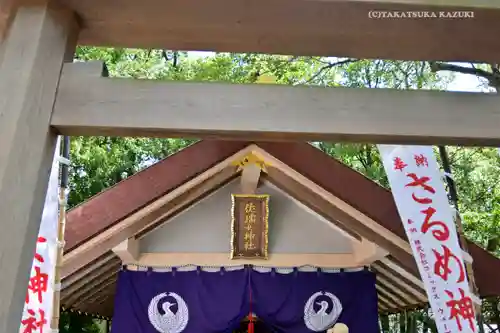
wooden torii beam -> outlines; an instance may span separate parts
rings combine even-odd
[[[353,2],[367,2],[387,4],[396,4],[419,5],[434,5],[439,4],[440,6],[455,7],[483,8],[500,8],[500,3],[494,0],[481,0],[477,1],[463,0],[443,0],[441,1],[431,0],[372,0],[350,0]]]
[[[500,146],[500,110],[498,96],[494,94],[424,91],[406,91],[389,89],[322,88],[318,87],[273,85],[242,85],[232,84],[173,82],[143,80],[102,78],[103,64],[99,62],[65,64],[51,123],[63,135],[187,137],[260,140],[341,141],[383,143],[450,144]]]
[[[500,3],[496,0],[323,0],[234,0],[227,7],[227,0],[172,0],[168,1],[104,0],[58,0],[61,4],[73,10],[84,22],[79,38],[79,45],[182,50],[201,50],[225,52],[254,52],[278,54],[409,60],[487,62],[498,63],[500,58],[500,45],[494,32],[500,30]],[[409,13],[409,18],[384,18],[383,15],[389,13]],[[472,11],[474,18],[453,17],[455,12]],[[0,4],[8,2],[38,2],[47,0],[1,0]],[[432,13],[437,17],[424,17]]]
[[[156,48],[178,50],[201,50],[227,52],[256,52],[274,54],[412,60],[480,61],[498,63],[500,56],[500,46],[496,35],[491,32],[500,30],[500,4],[494,0],[338,0],[233,0],[229,7],[227,0],[194,0],[146,1],[124,0],[119,1],[79,0],[62,0],[88,21],[80,34],[80,44],[142,48]],[[380,12],[426,14],[435,13],[435,18],[380,18]],[[440,12],[474,11],[474,18],[450,18],[440,17]]]

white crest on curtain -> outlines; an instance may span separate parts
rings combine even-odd
[[[148,309],[148,317],[153,327],[160,333],[180,333],[185,329],[189,320],[189,313],[187,305],[183,298],[175,293],[171,292],[169,293],[162,293],[154,297],[150,302]],[[172,303],[166,300],[161,306],[165,314],[160,314],[158,307],[161,300],[166,297],[172,297],[176,303]],[[174,314],[170,308],[175,305],[177,305],[177,312]]]
[[[329,292],[315,292],[306,302],[304,309],[304,321],[307,328],[312,331],[317,332],[324,331],[333,326],[339,317],[343,309],[341,302],[335,295]],[[328,313],[329,303],[325,300],[317,301],[319,296],[327,296],[332,301],[332,309]],[[317,311],[314,310],[314,304],[320,305],[320,309]]]

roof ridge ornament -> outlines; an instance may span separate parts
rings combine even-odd
[[[267,172],[267,167],[269,167],[270,163],[263,158],[264,157],[260,154],[254,151],[252,151],[246,155],[242,158],[236,160],[231,163],[233,165],[238,166],[238,171],[242,171],[245,166],[253,164],[258,166],[259,167],[261,171]]]

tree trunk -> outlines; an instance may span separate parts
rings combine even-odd
[[[382,333],[390,333],[389,316],[385,314],[380,316],[381,329]]]
[[[405,311],[400,313],[399,314],[399,333],[406,333],[406,322],[407,312]]]

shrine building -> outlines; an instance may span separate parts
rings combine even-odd
[[[214,273],[250,268],[259,272],[280,275],[293,275],[295,271],[333,275],[368,272],[374,276],[373,291],[375,306],[363,310],[367,317],[369,312],[390,313],[427,306],[427,296],[391,192],[308,143],[248,142],[202,140],[131,176],[69,211],[66,230],[66,247],[64,252],[61,303],[66,309],[108,317],[118,314],[125,298],[116,296],[125,289],[123,282],[117,289],[117,277],[125,272],[169,274],[198,271]],[[480,297],[500,296],[500,260],[469,240],[468,248],[471,255],[463,254],[467,261],[472,261]],[[236,216],[249,205],[237,207],[240,194],[264,200],[256,223],[254,243],[249,246],[244,221]],[[366,305],[352,304],[339,297],[344,313],[354,306],[356,312]],[[251,290],[257,305],[267,295]],[[195,313],[191,304],[189,315],[194,320]],[[137,306],[148,312],[148,303]],[[358,297],[371,295],[369,289]],[[272,296],[275,291],[270,290],[265,293]],[[306,315],[301,311],[297,316],[301,318]],[[178,314],[182,306],[178,301]]]

